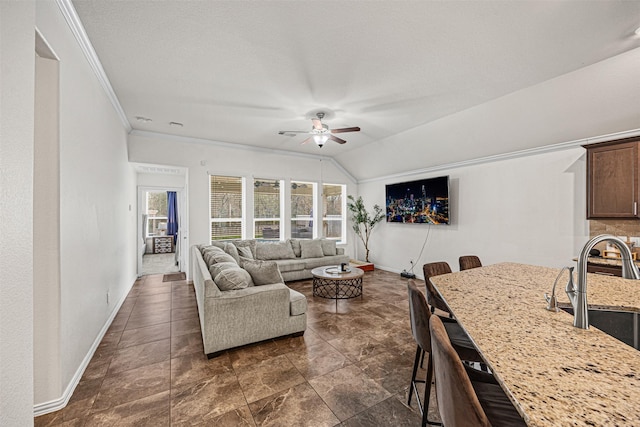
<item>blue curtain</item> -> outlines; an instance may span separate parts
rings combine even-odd
[[[178,220],[177,199],[175,191],[167,191],[168,205],[168,215],[167,230],[167,234],[174,236],[174,246],[177,242],[178,224]]]

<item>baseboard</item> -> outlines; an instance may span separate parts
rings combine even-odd
[[[90,362],[96,350],[127,297],[137,278],[135,275],[130,281],[131,284],[111,313],[105,324],[94,341],[90,349],[67,386],[61,397],[50,401],[34,405],[34,417],[57,411],[63,409],[68,403],[86,368]]]

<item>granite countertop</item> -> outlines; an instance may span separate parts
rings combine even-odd
[[[504,263],[431,278],[460,323],[468,332],[499,381],[507,391],[527,423],[532,426],[621,425],[640,425],[640,352],[593,327],[588,330],[573,328],[573,317],[565,312],[551,312],[546,310],[545,292],[550,292],[559,269],[509,263]],[[588,299],[591,306],[608,306],[640,311],[640,285],[635,281],[614,277],[588,274]],[[564,292],[565,279],[561,279],[556,290],[560,303],[570,304]]]

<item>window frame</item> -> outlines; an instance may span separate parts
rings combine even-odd
[[[283,227],[284,223],[284,208],[283,203],[285,196],[284,192],[285,182],[283,179],[260,178],[253,178],[253,195],[252,234],[254,239],[269,241],[283,240],[284,235],[284,231]],[[256,205],[255,201],[256,195],[256,189],[255,182],[268,181],[278,182],[279,190],[278,195],[279,217],[256,217]],[[278,238],[265,238],[263,233],[263,237],[257,237],[256,232],[256,222],[277,222],[278,228]]]
[[[346,244],[347,228],[346,204],[347,192],[347,186],[344,184],[335,184],[322,182],[322,191],[320,195],[322,205],[322,214],[320,218],[321,229],[318,234],[322,234],[321,237],[332,240],[336,240],[336,244]],[[340,218],[331,217],[325,216],[325,198],[324,194],[325,190],[324,186],[340,187],[341,191],[340,193],[341,201],[341,209]],[[325,221],[341,221],[340,233],[341,233],[340,237],[328,237],[324,235],[324,227]]]
[[[213,235],[213,224],[218,223],[240,223],[241,240],[246,238],[246,178],[243,176],[239,176],[216,174],[208,174],[209,194],[209,203],[208,207],[209,211],[209,238],[210,242],[214,242]],[[241,215],[239,218],[231,217],[224,217],[216,218],[212,217],[211,207],[212,199],[214,195],[212,187],[212,177],[233,178],[240,179],[241,191]],[[232,239],[214,239],[217,241],[234,240]]]

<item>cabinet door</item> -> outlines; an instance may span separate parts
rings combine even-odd
[[[587,146],[588,170],[587,189],[588,195],[587,218],[639,218],[638,213],[639,190],[638,181],[638,166],[639,162],[638,141],[633,142],[599,145],[592,147]]]

